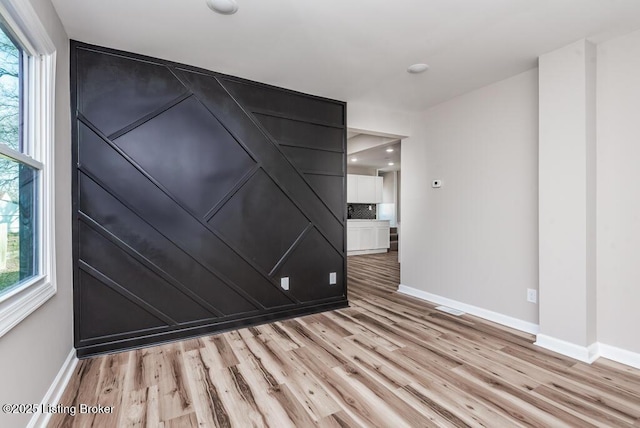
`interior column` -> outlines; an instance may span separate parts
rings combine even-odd
[[[596,359],[596,230],[595,217],[596,179],[595,90],[596,48],[585,39],[541,56],[539,60],[539,278],[540,331],[536,344],[587,362]]]

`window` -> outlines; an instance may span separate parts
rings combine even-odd
[[[53,101],[55,48],[29,2],[21,0],[0,0],[0,337],[50,298],[56,292],[53,245],[53,214],[51,201],[53,185],[52,163],[50,157],[53,150]]]
[[[36,231],[39,216],[37,200],[37,185],[41,168],[19,160],[24,151],[22,124],[23,93],[22,88],[23,73],[21,69],[23,50],[12,41],[6,30],[0,27],[0,296],[28,281],[38,274],[37,257],[39,244]]]

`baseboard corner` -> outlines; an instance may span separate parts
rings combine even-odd
[[[537,334],[535,345],[588,364],[591,364],[601,356],[599,343],[596,342],[588,346],[581,346],[567,341],[543,334]]]

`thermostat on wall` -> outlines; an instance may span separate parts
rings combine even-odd
[[[435,188],[440,188],[442,185],[442,180],[438,179],[432,181],[432,187]]]

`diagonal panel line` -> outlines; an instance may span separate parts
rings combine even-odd
[[[88,171],[82,170],[81,172],[95,183],[115,199],[147,225],[182,251],[187,256],[192,260],[232,289],[256,308],[261,309],[265,309],[267,308],[235,284],[223,274],[215,269],[211,268],[193,257],[190,253],[174,242],[160,230],[151,224],[132,207],[127,202],[122,199],[107,185]]]
[[[261,168],[258,163],[248,171],[224,197],[205,214],[204,219],[207,222],[214,217],[217,212],[221,210],[224,206],[237,192],[241,190],[244,186]]]
[[[190,88],[186,81],[177,73],[175,71],[174,67],[170,66],[167,66],[167,68],[170,72],[186,89],[190,91]]]
[[[343,129],[346,127],[343,125],[339,125],[326,122],[308,119],[304,119],[280,113],[275,112],[270,110],[257,108],[253,108],[250,110],[254,113],[262,115],[276,118],[289,120],[298,122],[311,124],[326,127],[338,129]]]
[[[170,101],[162,106],[129,125],[128,125],[120,130],[115,132],[108,136],[109,140],[114,140],[120,137],[133,130],[156,117],[189,98],[193,94],[189,91],[175,99]]]
[[[277,150],[281,157],[290,166],[297,176],[303,180],[306,184],[308,189],[338,223],[344,227],[344,221],[334,214],[332,210],[327,205],[318,195],[304,176],[291,162],[281,150],[277,143],[273,141],[272,137],[265,135],[266,132],[244,108],[215,77],[213,77],[219,85],[222,90],[244,114],[247,119],[256,127],[271,144],[271,146]],[[258,160],[254,152],[237,136],[236,132],[234,132],[222,121],[218,117],[194,92],[194,98],[198,100],[210,113],[244,149],[252,158]],[[263,167],[268,176],[273,180],[283,193],[298,209],[307,219],[311,219],[309,212],[302,207],[292,196],[290,193],[271,172]],[[332,247],[337,251],[340,256],[344,258],[345,254],[344,249],[340,249],[329,239],[327,234],[323,227],[316,223],[315,226],[318,231]],[[212,78],[209,74],[204,76]]]
[[[179,323],[173,319],[134,294],[116,282],[82,260],[79,260],[79,268],[84,271],[120,295],[156,318],[170,325],[175,326]]]
[[[181,204],[178,198],[174,195],[153,177],[133,159],[114,143],[110,140],[85,117],[80,113],[78,113],[78,119],[84,124],[137,170],[163,193],[175,203],[177,207],[186,213],[212,234],[221,242],[251,267],[273,286],[273,289],[284,296],[289,300],[297,304],[301,303],[298,299],[287,293],[261,268],[251,260],[241,254],[241,252],[228,242],[216,231],[189,209]]]
[[[255,126],[259,128],[270,142],[274,145],[300,177],[305,182],[312,192],[338,221],[345,227],[344,215],[341,220],[340,216],[336,215],[325,200],[324,200],[307,179],[306,174],[310,173],[314,173],[318,175],[327,175],[345,177],[344,165],[342,165],[343,173],[337,173],[329,171],[310,171],[299,168],[282,149],[282,147],[289,147],[297,149],[313,150],[328,153],[344,153],[344,151],[340,152],[315,148],[306,147],[280,143],[260,122],[259,119],[249,118],[254,122]],[[194,94],[196,98],[198,97]]]
[[[344,227],[344,219],[342,219],[333,212],[325,201],[316,191],[307,179],[302,170],[296,166],[282,150],[281,146],[277,141],[263,126],[252,114],[248,117],[253,123],[277,149],[305,183],[311,191],[321,202],[334,218],[340,222]],[[237,100],[227,91],[237,104],[242,108]],[[344,177],[344,170],[342,175],[338,175],[334,173],[330,175],[335,175]],[[298,148],[309,149],[304,147],[295,147]],[[320,233],[322,233],[319,227],[318,229]]]
[[[305,175],[307,174],[312,175],[332,176],[339,177],[344,177],[344,175],[342,174],[338,174],[334,172],[329,171],[311,170],[300,170],[301,173]]]
[[[101,225],[99,223],[82,211],[78,211],[81,220],[112,243],[146,267],[193,301],[214,315],[220,317],[226,315],[210,304],[179,281],[144,256]]]
[[[115,333],[93,336],[80,340],[83,346],[93,346],[96,344],[101,344],[105,342],[110,342],[120,340],[125,340],[135,338],[138,334],[147,335],[157,335],[173,331],[177,328],[174,326],[161,325],[163,326],[130,330],[123,333]],[[185,324],[178,324],[178,328],[182,327]]]
[[[322,152],[340,154],[344,153],[344,151],[340,150],[327,149],[323,148],[304,146],[303,145],[284,142],[272,136],[273,140],[280,146],[288,147],[300,149],[304,149]]]
[[[281,258],[275,265],[269,273],[272,278],[279,269],[289,258],[294,251],[300,244],[304,238],[314,227],[313,223],[309,223],[307,226],[300,234],[289,248]]]
[[[330,209],[328,205],[318,194],[300,169],[292,163],[290,159],[284,154],[276,141],[252,116],[247,114],[247,116],[253,123],[265,136],[281,154],[285,160],[293,169],[297,174],[307,185],[311,191],[330,213],[344,228],[344,220],[342,220]],[[309,221],[310,217],[306,211],[289,193],[276,177],[275,177],[267,170],[263,168],[264,172],[265,171],[278,187]],[[333,242],[328,237],[319,224],[315,224],[315,226],[318,231],[329,244],[333,248],[342,256],[343,255],[343,251],[335,246]],[[243,111],[245,110],[232,95],[221,85],[222,87]],[[195,95],[194,93],[194,98],[199,98]]]
[[[307,185],[310,190],[325,207],[334,218],[344,226],[344,220],[337,216],[320,195],[315,190],[304,175],[304,173],[295,165],[283,151],[278,142],[258,120],[253,113],[250,114],[222,83],[217,77],[216,80],[225,92],[245,114],[255,127],[259,129],[266,138],[278,151],[282,155],[286,161],[295,171],[298,175]],[[316,225],[319,232],[327,237],[319,225]],[[302,211],[301,207],[290,197],[292,201]],[[331,244],[341,255],[343,252]],[[279,185],[279,186],[284,192],[284,187]],[[273,177],[272,177],[277,184],[279,182]],[[197,94],[193,96],[198,99]]]

